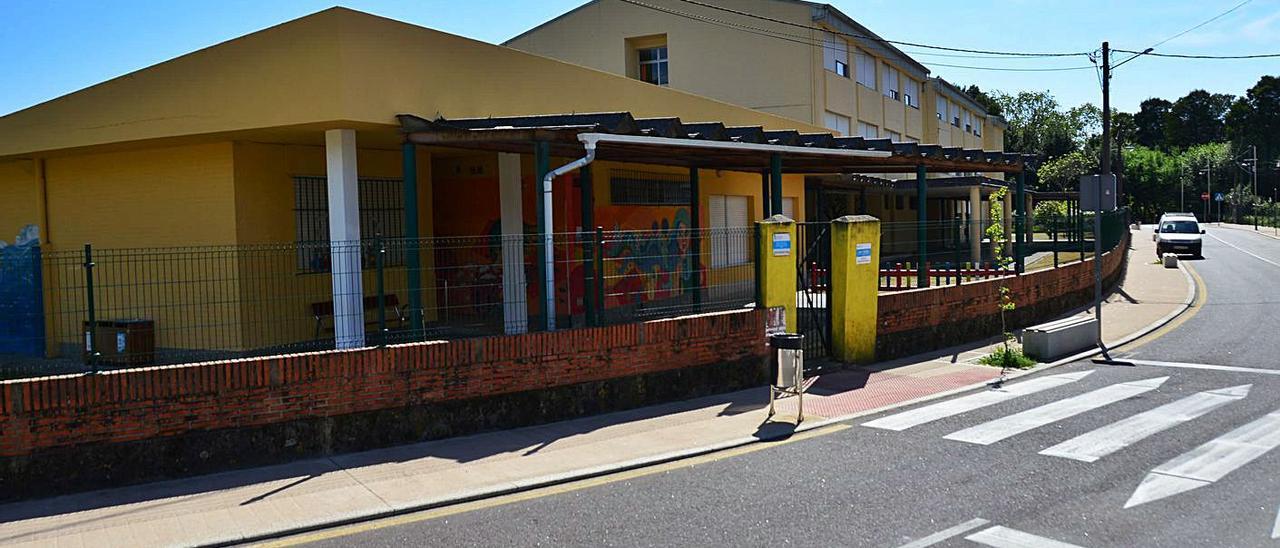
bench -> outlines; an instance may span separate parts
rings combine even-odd
[[[1092,317],[1072,317],[1027,328],[1023,332],[1023,349],[1026,354],[1042,362],[1048,362],[1096,346],[1097,332],[1097,320]]]
[[[383,297],[387,324],[389,326],[395,323],[398,328],[403,328],[407,322],[407,318],[395,294],[388,294]],[[324,318],[332,320],[334,313],[334,305],[333,301],[311,303],[310,307],[315,320],[315,339],[319,339],[323,331]],[[363,298],[363,308],[365,313],[365,326],[375,326],[379,323],[378,314],[379,304],[377,296],[368,296]],[[328,331],[334,331],[331,322]]]

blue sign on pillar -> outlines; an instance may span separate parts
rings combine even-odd
[[[1216,202],[1220,202],[1224,201],[1224,197],[1222,193],[1218,192],[1220,193],[1216,193],[1214,199]]]

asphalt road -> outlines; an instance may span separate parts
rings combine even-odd
[[[1114,356],[1168,363],[1110,367],[1078,362],[1009,384],[999,396],[987,390],[856,420],[851,427],[803,441],[580,490],[348,534],[317,543],[324,546],[485,545],[721,546],[725,545],[900,546],[932,537],[938,546],[1052,546],[1051,540],[1079,546],[1279,546],[1280,466],[1280,438],[1280,374],[1280,299],[1280,242],[1241,231],[1210,228],[1204,246],[1205,260],[1192,263],[1208,287],[1207,300],[1192,318],[1162,337]],[[961,409],[978,398],[992,398],[984,408]],[[1202,364],[1256,369],[1220,370],[1185,364]],[[936,420],[914,424],[928,412]]]

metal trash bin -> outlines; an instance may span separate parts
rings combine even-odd
[[[798,408],[797,423],[803,422],[803,395],[804,391],[803,378],[804,367],[803,352],[804,335],[792,333],[777,333],[769,336],[770,360],[770,399],[769,418],[775,414],[775,401],[779,395],[793,395],[798,397]]]

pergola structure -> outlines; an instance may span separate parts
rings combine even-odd
[[[508,185],[513,180],[518,201],[520,154],[532,153],[541,196],[536,228],[543,241],[542,275],[548,310],[554,310],[554,281],[552,237],[552,179],[574,170],[589,170],[593,160],[604,160],[689,168],[692,188],[691,213],[693,230],[699,229],[698,169],[761,173],[764,217],[782,212],[782,174],[916,173],[919,223],[918,245],[920,287],[927,286],[925,220],[930,170],[945,172],[1000,172],[1017,174],[1018,205],[1023,203],[1024,172],[1032,167],[1033,156],[856,137],[842,137],[827,133],[801,133],[793,130],[771,131],[758,126],[731,127],[718,122],[686,123],[677,118],[636,119],[628,112],[604,113],[431,120],[408,114],[397,115],[403,134],[405,207],[416,208],[416,145],[435,146],[499,153],[499,178],[505,205]],[[593,225],[591,185],[582,185],[583,227]],[[416,211],[406,211],[405,238],[419,237]],[[510,220],[504,204],[502,219],[503,233],[520,229],[518,217]],[[555,169],[551,165],[552,157],[576,159]],[[546,317],[548,329],[555,329],[555,314]],[[1022,235],[1020,230],[1017,253],[1021,253]],[[417,265],[409,265],[410,274],[418,272]],[[1021,223],[1021,205],[1015,218]],[[410,287],[418,287],[417,280],[410,280]]]

